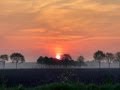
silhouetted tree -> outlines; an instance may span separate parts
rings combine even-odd
[[[37,59],[37,63],[40,64],[44,64],[45,63],[44,59],[45,58],[41,56]]]
[[[72,57],[68,54],[63,54],[61,57],[62,60],[66,60],[71,61],[72,59]]]
[[[10,57],[12,61],[12,63],[15,63],[16,64],[16,68],[17,70],[17,65],[18,63],[22,63],[26,61],[25,60],[24,56],[20,53],[13,53],[13,55],[12,53]]]
[[[46,56],[44,57],[40,56],[37,60],[38,65],[39,64],[50,65],[55,65],[59,66],[64,65],[64,66],[73,65],[78,65],[79,62],[80,63],[79,65],[82,66],[80,65],[84,64],[84,57],[82,56],[79,57],[79,61],[80,62],[72,60],[72,57],[68,54],[63,54],[62,56],[61,54],[61,59],[60,60],[55,58],[50,57],[50,58]]]
[[[105,54],[103,53],[104,52],[99,50],[93,54],[95,55],[93,56],[96,61],[98,61],[99,65],[99,68],[101,68],[101,61],[105,58]]]
[[[45,64],[49,65],[53,63],[52,62],[47,56],[44,57],[45,63]]]
[[[71,56],[68,54],[63,54],[61,57],[61,59],[63,63],[63,65],[68,66],[69,65],[73,65],[73,62],[75,61],[73,61]]]
[[[46,56],[44,57],[40,56],[37,61],[38,64],[50,65],[48,66],[53,65],[57,65],[59,63],[57,59],[50,57],[50,58]]]
[[[60,61],[59,63],[60,60],[55,58],[50,57],[49,59],[50,59],[52,65],[60,65]]]
[[[45,61],[43,56],[40,56],[37,60],[37,64],[40,64],[42,67],[42,64],[45,64]]]
[[[117,52],[115,55],[116,60],[119,62],[119,69],[120,67],[120,52]]]
[[[116,58],[114,58],[114,54],[110,53],[106,53],[106,55],[105,56],[108,63],[110,69],[111,62]]]
[[[3,66],[3,68],[5,68],[5,64],[7,60],[8,62],[8,55],[4,54],[5,55],[0,55],[0,61],[2,62]]]
[[[78,62],[80,66],[81,67],[84,63],[84,59],[86,59],[82,56],[79,56],[78,58]]]

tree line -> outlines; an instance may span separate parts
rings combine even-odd
[[[23,55],[20,53],[13,53],[9,56],[6,54],[0,55],[0,61],[3,65],[3,68],[5,68],[5,65],[6,61],[10,61],[8,60],[10,59],[12,63],[15,63],[17,69],[18,63],[22,63],[25,62],[25,58],[24,55]]]
[[[93,56],[94,60],[98,61],[99,65],[99,68],[101,68],[101,63],[104,59],[108,64],[110,69],[110,67],[111,63],[115,61],[119,63],[119,69],[120,67],[120,52],[118,52],[114,54],[110,52],[104,53],[103,51],[99,50],[96,52],[95,52]]]
[[[67,67],[68,66],[72,66],[70,65],[74,66],[78,66],[77,65],[81,67],[83,65],[85,65],[84,58],[83,56],[79,56],[78,60],[77,61],[73,60],[71,56],[68,54],[63,54],[62,56],[61,54],[61,59],[58,59],[50,57],[50,58],[46,56],[45,57],[41,56],[37,59],[37,63],[39,64],[50,65],[62,65]]]
[[[58,66],[62,65],[67,67],[68,66],[77,66],[81,67],[83,65],[88,65],[85,63],[85,59],[84,56],[80,55],[77,59],[78,60],[73,60],[71,56],[72,55],[66,54],[61,55],[61,58],[59,59],[51,57],[44,56],[40,56],[36,61],[38,65],[43,65],[41,64],[46,65],[60,65]],[[108,52],[106,53],[100,50],[96,51],[93,55],[94,61],[97,61],[99,65],[98,65],[100,69],[101,67],[101,62],[104,61],[108,63],[109,69],[110,67],[112,62],[118,62],[119,64],[119,68],[120,66],[120,52],[118,52],[114,54],[110,52]],[[19,53],[13,53],[9,56],[6,54],[0,55],[0,61],[3,65],[3,68],[5,68],[5,64],[7,60],[8,62],[10,59],[12,63],[15,63],[17,69],[19,63],[21,63],[25,62],[25,58],[23,54]]]
[[[80,66],[84,65],[88,65],[85,63],[85,59],[84,56],[79,56],[77,60],[73,60],[71,56],[68,54],[63,54],[62,56],[61,54],[61,59],[59,60],[55,58],[50,57],[52,58],[50,58],[46,56],[45,57],[41,56],[37,59],[37,63],[39,64],[50,65],[60,65],[69,66],[70,65],[82,67]],[[120,66],[120,52],[118,52],[114,54],[110,52],[108,52],[106,53],[100,50],[96,51],[93,55],[94,61],[98,62],[99,66],[100,69],[101,67],[101,62],[104,61],[108,63],[109,69],[111,64],[113,62],[118,62],[119,64],[119,68]]]

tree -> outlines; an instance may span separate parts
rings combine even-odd
[[[99,50],[93,54],[95,55],[93,56],[96,61],[98,61],[99,65],[99,68],[101,68],[101,61],[105,58],[105,54],[103,53],[104,52]]]
[[[20,53],[13,53],[13,55],[12,53],[10,57],[12,61],[12,63],[15,63],[16,65],[16,70],[17,68],[18,63],[22,63],[26,61],[25,60],[24,56]]]
[[[37,59],[37,63],[40,64],[44,64],[44,57],[41,56]]]
[[[110,53],[106,53],[106,55],[105,56],[108,63],[110,69],[111,62],[114,60],[114,54]]]
[[[117,52],[115,55],[116,60],[119,62],[119,69],[120,67],[120,52]]]
[[[5,62],[8,61],[8,55],[4,54],[5,55],[1,55],[0,58],[0,62],[4,63],[3,64],[3,68],[5,68]]]
[[[37,61],[38,64],[51,65],[53,65],[57,64],[55,59],[51,57],[52,58],[50,58],[46,56],[44,57],[40,56]]]
[[[63,54],[61,57],[62,60],[66,60],[71,61],[72,59],[72,57],[68,54]]]
[[[39,67],[41,64],[41,68],[44,63],[45,65],[45,61],[43,56],[40,56],[37,60],[37,64],[40,64]]]
[[[49,57],[45,56],[44,59],[46,65],[51,65],[52,63],[52,61]]]
[[[67,66],[68,65],[72,65],[74,61],[73,61],[71,56],[68,54],[63,54],[61,57],[61,58],[63,65]]]
[[[86,59],[82,56],[79,56],[78,58],[78,62],[80,66],[81,67],[84,63],[84,59]]]

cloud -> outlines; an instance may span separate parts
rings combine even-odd
[[[88,60],[93,53],[94,52],[99,49],[107,51],[114,51],[114,52],[120,49],[120,41],[119,43],[120,35],[120,4],[120,0],[0,0],[0,39],[1,43],[0,47],[1,49],[0,53],[10,53],[15,51],[19,51],[25,53],[27,57],[31,57],[27,60],[34,60],[36,55],[46,55],[55,56],[52,54],[59,53],[55,49],[60,47],[63,53],[68,53],[72,54],[72,56],[76,57],[80,54],[85,54]]]
[[[32,7],[32,0],[27,1],[29,0],[1,0],[0,3],[0,10],[2,15],[4,15],[9,14],[7,15],[18,13],[22,13],[26,11],[30,11],[30,10]]]
[[[14,42],[16,45],[15,41],[20,40],[20,42],[24,41],[24,43],[29,43],[30,45],[33,41],[36,43],[48,43],[55,42],[59,43],[72,42],[78,42],[86,39],[103,39],[101,40],[108,39],[118,39],[120,34],[120,10],[119,12],[120,7],[120,5],[119,7],[120,1],[118,0],[68,0],[1,0],[0,3],[0,35],[4,35],[4,37],[8,40]]]

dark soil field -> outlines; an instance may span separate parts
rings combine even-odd
[[[59,83],[63,82],[62,83],[66,82],[77,83],[77,82],[79,83],[92,84],[90,83],[97,84],[113,83],[113,84],[120,83],[120,69],[16,69],[12,70],[0,70],[0,83],[9,86],[21,85],[21,84],[25,86],[32,86],[30,87],[34,86],[47,84],[54,83]]]

